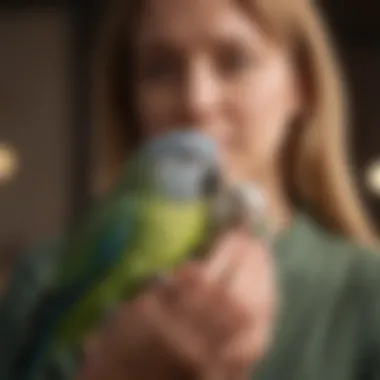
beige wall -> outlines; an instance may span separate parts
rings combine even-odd
[[[359,159],[360,166],[365,164],[371,157],[380,156],[380,42],[378,49],[361,47],[363,48],[352,49],[348,61],[350,69],[349,72],[352,84],[351,87],[353,96],[351,105],[355,118],[355,136],[357,140]]]
[[[66,14],[48,11],[29,13],[1,14],[0,19],[0,143],[5,142],[12,143],[20,156],[20,171],[13,181],[5,185],[0,185],[0,247],[14,237],[27,244],[48,236],[57,234],[62,230],[68,213],[69,157],[69,126],[71,122],[71,112],[69,104],[69,72],[68,27]]]

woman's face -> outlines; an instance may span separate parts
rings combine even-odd
[[[235,0],[147,0],[137,37],[137,70],[136,83],[138,116],[145,138],[176,128],[196,128],[212,136],[220,145],[225,170],[231,179],[245,180],[267,175],[275,170],[277,158],[291,121],[299,111],[299,94],[297,80],[291,60],[286,50],[267,37],[253,19]]]

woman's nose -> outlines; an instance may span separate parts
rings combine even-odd
[[[192,65],[183,84],[182,94],[179,99],[180,103],[181,115],[184,123],[190,124],[193,126],[201,126],[211,123],[217,112],[218,106],[220,99],[220,86],[216,76],[212,71],[207,63],[203,62],[199,62]]]

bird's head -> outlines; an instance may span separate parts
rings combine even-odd
[[[223,184],[217,145],[210,138],[199,132],[186,130],[171,132],[148,141],[137,151],[132,164],[135,168],[132,183],[134,187],[141,186],[149,189],[161,196],[180,201],[198,199],[202,197],[212,197],[217,194]]]

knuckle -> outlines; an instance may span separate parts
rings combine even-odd
[[[242,326],[247,327],[254,323],[255,318],[255,314],[251,307],[244,302],[242,302],[231,297],[226,295],[226,300],[225,302],[226,306],[226,310],[228,310],[229,318],[237,327]]]
[[[242,365],[240,366],[248,365],[254,361],[262,355],[266,349],[267,345],[267,340],[262,337],[261,334],[254,330],[242,330],[236,334],[224,348],[220,354],[221,359],[227,364],[231,366]]]
[[[194,286],[201,285],[205,284],[206,280],[206,274],[201,265],[197,263],[188,263],[183,267],[176,273],[175,277],[179,284],[185,286]]]

